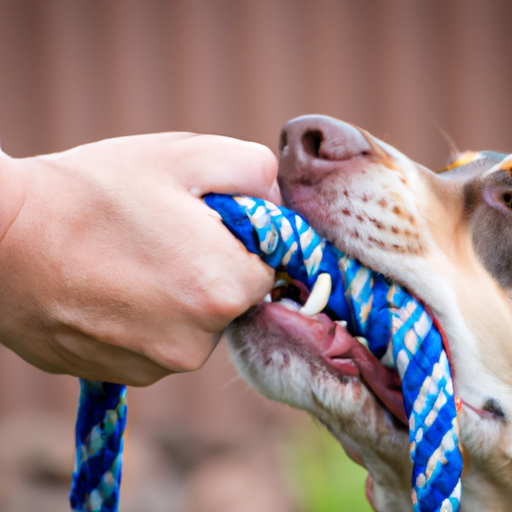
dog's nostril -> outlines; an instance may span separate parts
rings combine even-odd
[[[320,148],[322,143],[324,139],[322,131],[317,130],[312,130],[304,133],[302,137],[302,141],[304,149],[307,153],[317,158],[321,157],[320,156]]]
[[[279,143],[279,151],[282,151],[288,144],[288,136],[287,131],[283,129],[280,134]]]

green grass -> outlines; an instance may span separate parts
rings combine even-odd
[[[373,512],[366,499],[364,490],[367,471],[348,458],[341,446],[324,428],[310,423],[297,433],[286,449],[286,457],[292,488],[295,493],[301,512]]]

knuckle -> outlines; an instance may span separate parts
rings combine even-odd
[[[181,373],[191,372],[201,369],[206,362],[211,352],[201,345],[195,344],[190,339],[191,343],[187,350],[176,350],[172,349],[168,351],[164,350],[157,356],[160,364],[171,370],[172,372]]]
[[[218,319],[219,322],[225,325],[241,314],[250,306],[249,302],[244,294],[232,288],[226,289],[226,287],[216,287],[209,292],[206,302],[201,309],[206,316],[212,319]]]
[[[189,320],[181,324],[177,329],[172,325],[158,337],[153,339],[150,347],[146,344],[148,350],[147,355],[153,361],[166,373],[181,373],[195,371],[203,367],[220,339],[222,332],[213,332],[200,325],[199,322]]]
[[[198,370],[202,368],[207,361],[207,357],[200,355],[190,354],[180,362],[180,370],[178,371],[185,372],[190,372]]]

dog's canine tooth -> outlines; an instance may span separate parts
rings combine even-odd
[[[272,302],[272,298],[270,293],[269,293],[264,297],[263,302],[270,302],[268,303]]]
[[[347,322],[348,321],[342,320],[338,320],[334,322],[339,325],[343,328],[346,329],[348,325]]]
[[[355,339],[364,346],[368,349],[368,343],[367,339],[361,336],[356,336]]]
[[[321,312],[327,304],[332,290],[332,281],[331,277],[327,272],[319,275],[309,297],[304,305],[300,310],[301,313],[306,316],[313,316]]]

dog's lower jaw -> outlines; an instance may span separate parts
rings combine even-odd
[[[396,460],[387,460],[386,454],[381,454],[363,445],[355,445],[351,439],[344,435],[331,430],[333,434],[341,443],[347,453],[356,452],[361,460],[357,461],[369,470],[366,492],[367,498],[373,508],[377,512],[413,512],[413,507],[411,498],[410,481],[410,473],[411,469],[409,464],[396,464]],[[407,446],[401,458],[407,458]]]
[[[262,332],[261,326],[251,325],[251,317],[236,321],[228,328],[227,339],[232,357],[241,374],[264,395],[270,398],[305,410],[325,425],[341,443],[352,458],[368,469],[372,479],[372,505],[377,512],[412,512],[410,475],[411,467],[409,456],[409,435],[404,427],[397,427],[396,420],[382,407],[373,394],[356,378],[344,378],[331,372],[325,365],[304,347],[287,345],[287,341],[273,337],[272,331]]]
[[[391,473],[385,476],[386,481],[380,482],[376,479],[372,477],[372,499],[370,503],[376,512],[413,512],[413,507],[411,499],[410,490],[405,491],[403,487],[399,489],[391,480],[395,475]]]

